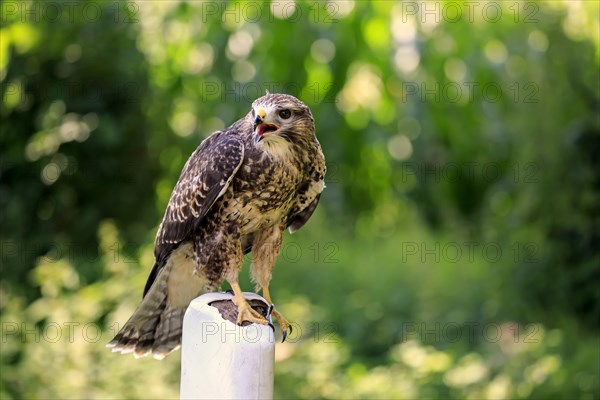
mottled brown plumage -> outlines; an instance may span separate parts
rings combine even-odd
[[[249,307],[242,295],[238,282],[238,275],[245,253],[253,251],[251,274],[258,288],[262,288],[264,297],[270,302],[269,285],[272,269],[280,250],[283,232],[287,227],[292,233],[303,226],[315,210],[324,186],[325,160],[315,133],[314,122],[310,109],[295,97],[283,94],[267,94],[254,102],[249,113],[226,129],[214,133],[201,143],[188,160],[174,189],[155,241],[155,264],[148,279],[141,304],[123,328],[108,345],[114,351],[124,353],[133,352],[137,358],[152,353],[155,358],[162,358],[180,345],[183,315],[191,300],[203,292],[218,290],[225,279],[230,283],[235,293],[234,300],[238,306],[238,323],[244,321],[267,323],[264,318]],[[274,309],[273,314],[286,333],[289,323]]]

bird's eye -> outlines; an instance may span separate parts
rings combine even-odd
[[[279,116],[283,119],[289,119],[291,116],[291,111],[288,109],[284,109],[280,111],[279,112]]]

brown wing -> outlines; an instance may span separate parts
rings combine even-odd
[[[313,201],[304,209],[290,218],[287,227],[290,233],[293,233],[300,229],[307,222],[314,212],[318,204],[321,194],[319,193]]]
[[[287,228],[291,234],[300,229],[307,222],[314,212],[319,202],[320,196],[325,186],[324,180],[326,169],[325,160],[318,141],[315,138],[317,157],[311,162],[309,172],[310,180],[306,182],[300,189],[298,195],[302,205],[294,207],[288,216]],[[311,198],[314,199],[307,205],[306,201]]]
[[[217,199],[222,196],[241,165],[244,157],[244,146],[242,140],[236,136],[223,132],[219,132],[204,140],[201,144],[189,158],[173,191],[163,219],[157,233],[154,252],[156,263],[149,277],[143,295],[147,293],[171,251],[183,241],[190,237]]]

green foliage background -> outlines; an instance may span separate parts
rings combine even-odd
[[[161,362],[114,355],[103,347],[138,304],[152,260],[153,237],[183,162],[204,137],[240,118],[266,89],[294,94],[312,107],[329,168],[326,191],[312,221],[295,236],[287,236],[271,287],[279,308],[298,328],[288,342],[277,345],[276,398],[599,398],[600,234],[599,6],[595,1],[507,2],[261,2],[231,3],[169,0],[126,2],[76,2],[69,9],[62,3],[3,1],[0,40],[1,119],[0,134],[1,317],[0,394],[1,398],[161,398],[178,396],[179,352]],[[243,286],[250,291],[245,265]]]

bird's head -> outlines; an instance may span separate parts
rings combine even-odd
[[[295,136],[300,137],[313,136],[315,131],[313,118],[310,109],[302,102],[293,96],[285,94],[272,94],[268,93],[253,102],[250,117],[252,120],[254,136],[256,143],[280,140],[295,141]]]

